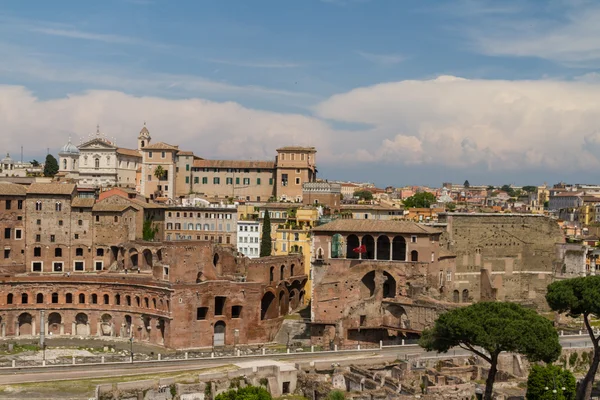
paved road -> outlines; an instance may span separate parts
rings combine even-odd
[[[69,365],[59,366],[15,368],[8,368],[0,370],[0,385],[61,380],[86,379],[174,372],[223,366],[232,364],[260,359],[264,361],[270,360],[294,362],[303,361],[323,361],[334,362],[345,359],[372,358],[394,355],[400,359],[411,356],[419,356],[419,358],[435,358],[453,356],[469,355],[470,353],[461,349],[453,350],[447,354],[439,355],[434,352],[426,352],[421,348],[415,345],[386,347],[382,350],[377,349],[363,350],[351,350],[335,352],[288,354],[261,356],[228,357],[212,359],[198,359],[146,362],[81,365],[73,366]],[[588,336],[570,336],[561,338],[561,343],[564,348],[574,348],[591,347],[591,342]]]

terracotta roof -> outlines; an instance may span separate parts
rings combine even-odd
[[[27,192],[27,188],[24,186],[19,184],[9,183],[0,182],[0,195],[19,196],[25,196]]]
[[[145,147],[141,150],[178,150],[178,146],[171,145],[163,142],[159,142],[152,144]]]
[[[165,207],[161,205],[150,202],[147,202],[149,203],[136,199],[131,199],[127,198],[130,202],[136,205],[146,208],[160,209],[164,209]]]
[[[327,233],[327,232],[334,233],[344,232],[359,233],[383,233],[418,234],[437,234],[443,231],[413,222],[407,221],[366,220],[339,219],[317,227],[312,230],[316,233],[320,232]]]
[[[199,168],[236,168],[259,169],[274,169],[276,164],[272,161],[265,161],[223,160],[194,160],[193,166]]]
[[[124,204],[113,204],[105,203],[101,202],[94,205],[92,209],[93,212],[121,212],[129,208],[133,208],[135,211],[135,209],[132,205]]]
[[[403,211],[403,208],[396,207],[392,206],[387,206],[379,204],[344,204],[340,206],[340,210],[349,210],[347,211],[356,210],[373,210],[394,211]]]
[[[71,204],[72,207],[85,208],[90,208],[94,206],[95,202],[95,198],[79,197],[75,197],[77,198],[74,198]]]
[[[139,151],[138,150],[122,148],[119,148],[115,151],[119,154],[135,157],[142,157]]]
[[[178,155],[190,156],[193,156],[194,155],[192,151],[180,151],[179,150]]]
[[[314,147],[291,146],[290,146],[286,146],[282,147],[275,150],[279,152],[282,151],[307,151],[311,152],[316,153],[316,148]]]
[[[34,183],[29,186],[27,193],[30,194],[42,194],[65,195],[72,195],[76,188],[75,184],[49,183]]]

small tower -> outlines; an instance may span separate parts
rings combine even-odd
[[[149,145],[151,141],[151,137],[148,130],[146,126],[146,123],[144,121],[144,125],[139,134],[138,139],[138,151],[140,151],[145,147]]]
[[[80,154],[79,150],[76,146],[72,144],[70,136],[69,141],[58,153],[59,157],[59,171],[67,173],[73,173],[78,171],[79,167],[78,163]]]

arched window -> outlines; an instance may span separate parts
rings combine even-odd
[[[126,300],[127,306],[131,306],[131,296],[127,295],[126,298]]]
[[[80,304],[84,304],[85,302],[85,294],[81,293],[80,295],[79,293],[79,302]]]
[[[414,262],[418,262],[418,251],[414,250],[412,250],[411,253],[411,261]]]
[[[121,299],[119,294],[115,295],[115,303],[116,305],[120,305],[120,301]]]
[[[280,280],[284,280],[285,270],[285,265],[281,265],[280,270]]]
[[[270,266],[270,270],[269,281],[272,282],[274,281],[274,268],[276,268],[272,266],[271,268]]]
[[[97,294],[92,294],[91,297],[91,302],[92,304],[96,304],[98,303],[98,299]]]
[[[58,302],[58,293],[54,292],[55,293],[52,293],[51,299],[53,304],[57,304]]]
[[[71,293],[67,293],[66,296],[65,302],[69,304],[73,303],[73,297]]]
[[[109,296],[108,294],[104,294],[103,296],[103,300],[104,304],[109,304]]]
[[[57,211],[61,211],[62,209],[62,203],[60,202],[56,202],[55,205],[55,210]]]
[[[36,297],[36,303],[38,304],[42,304],[44,301],[44,297],[42,293],[38,293]]]
[[[99,158],[95,158],[95,167],[97,170],[100,166],[100,162]]]
[[[293,264],[291,264],[290,271],[290,275],[291,277],[295,276],[294,273],[294,269],[295,265]]]
[[[63,169],[66,170],[67,168],[67,159],[63,159]]]
[[[22,295],[22,299],[21,299],[22,304],[27,304],[28,302],[28,295],[27,293],[23,293]]]
[[[36,201],[36,211],[41,211],[42,209],[42,202],[40,201]]]
[[[12,293],[9,293],[7,296],[7,304],[13,304],[13,297],[14,297]]]

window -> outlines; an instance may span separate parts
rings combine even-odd
[[[38,304],[42,304],[44,301],[44,297],[42,293],[38,293],[36,297],[36,303]]]
[[[236,183],[235,181],[236,185],[238,185],[240,184],[240,178],[238,177],[236,177]]]
[[[50,235],[50,242],[55,242],[55,235]]]
[[[15,229],[15,239],[18,240],[22,239],[22,229]]]
[[[55,257],[62,257],[62,249],[60,248],[55,248]]]
[[[74,270],[77,271],[84,271],[84,261],[75,261],[74,264]]]
[[[226,180],[226,184],[231,185],[233,184],[233,178],[229,177],[227,177]]]
[[[71,293],[67,293],[65,297],[65,302],[69,304],[73,303],[73,295]]]
[[[153,157],[153,153],[154,152],[150,151],[148,153],[148,158],[152,158]]]
[[[42,209],[42,203],[41,201],[37,201],[36,204],[36,211],[41,211]]]
[[[78,297],[79,297],[78,299],[80,304],[85,304],[85,294],[81,293]]]
[[[199,177],[194,177],[194,184],[198,184],[199,182]]]
[[[95,217],[95,222],[100,222],[100,217],[101,216],[97,215]]]
[[[208,184],[208,177],[203,177],[202,180],[202,184]]]
[[[56,293],[52,293],[51,300],[51,301],[53,304],[57,304],[58,302],[58,297],[59,299],[58,293],[54,292]]]
[[[97,256],[99,257],[103,257],[104,255],[104,249],[102,248],[98,248],[96,252]]]
[[[282,186],[287,186],[288,184],[288,174],[282,174],[281,181]]]
[[[452,273],[449,269],[446,274],[446,278],[447,282],[451,282],[452,280]]]
[[[97,170],[100,166],[100,161],[97,157],[95,160],[95,167]]]
[[[78,220],[78,226],[82,226],[83,225],[83,221],[81,220],[82,219]]]
[[[36,234],[35,240],[36,242],[40,242],[41,240],[41,236],[40,234]]]
[[[55,211],[62,211],[62,203],[60,202],[56,202],[55,205]]]
[[[109,296],[108,294],[104,294],[103,297],[103,303],[105,304],[109,304]]]
[[[220,178],[218,177],[214,177],[213,180],[213,184],[220,184]]]
[[[300,174],[300,169],[296,169],[296,174]]]
[[[95,261],[95,270],[98,271],[102,271],[103,269],[103,262],[101,261]]]
[[[162,159],[166,158],[166,153],[167,152],[163,151],[161,153],[161,158],[164,158]]]
[[[146,298],[144,298],[144,303],[146,308],[149,308],[149,300],[146,296]]]
[[[301,180],[299,177],[296,177],[295,180],[295,184],[298,185],[300,184]]]
[[[13,304],[13,297],[14,297],[12,293],[9,293],[7,296],[7,304]]]
[[[188,164],[186,164],[186,171],[189,171],[190,169],[190,165]]]
[[[28,294],[24,293],[22,294],[21,303],[24,304],[28,304]]]
[[[18,200],[17,203],[17,209],[22,210],[23,208],[23,200]]]
[[[215,299],[215,316],[219,316],[223,315],[224,308],[226,300],[226,297],[218,296],[216,296]]]
[[[189,184],[189,178],[187,175],[185,178],[185,183],[188,184]]]
[[[6,210],[10,210],[11,208],[11,200],[6,200],[5,203],[5,208]]]
[[[77,240],[79,239],[79,234],[74,234],[74,239]]]
[[[232,306],[231,313],[231,317],[234,318],[240,318],[242,310],[242,306],[236,305],[238,306]]]
[[[91,302],[92,304],[96,304],[98,303],[98,299],[97,294],[92,294],[91,297]]]
[[[114,222],[117,223],[119,222],[119,217],[118,216],[114,216]]]
[[[127,295],[126,298],[126,300],[127,306],[131,306],[131,296]]]
[[[33,262],[32,265],[32,271],[35,272],[42,272],[42,267],[43,263],[41,262]]]
[[[152,181],[152,175],[149,174],[147,177],[147,181]]]
[[[83,248],[76,248],[75,254],[78,258],[79,257],[83,256]]]
[[[6,259],[10,258],[10,249],[4,249],[4,258]]]
[[[59,226],[63,226],[63,220],[59,220],[58,223]]]
[[[5,228],[4,233],[4,238],[6,239],[10,239],[11,237],[11,228]]]
[[[115,295],[115,303],[116,305],[120,305],[120,301],[121,299],[119,294]]]
[[[243,178],[243,184],[245,185],[249,185],[250,183],[250,178]]]
[[[417,236],[413,235],[412,237],[411,235],[411,243],[417,243]]]
[[[261,178],[257,178],[257,185],[260,185],[261,183]]]
[[[273,178],[269,178],[269,185],[273,185]]]
[[[196,319],[199,320],[205,320],[207,316],[208,311],[208,307],[199,307],[197,308],[197,312]]]
[[[36,257],[41,257],[41,247],[34,247],[33,256]]]
[[[36,222],[37,225],[41,225],[41,220],[39,219],[37,219]]]
[[[63,263],[61,262],[53,262],[53,272],[62,272],[63,270]]]

